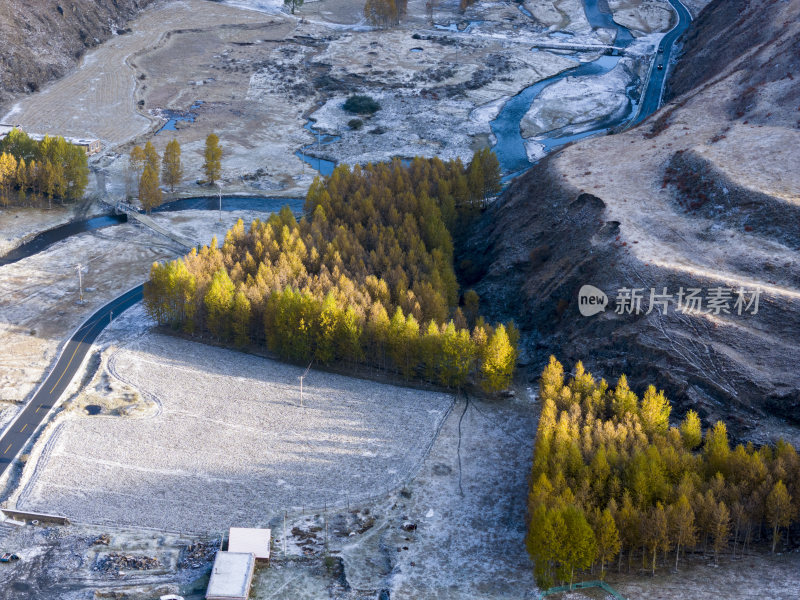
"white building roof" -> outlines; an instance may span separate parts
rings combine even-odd
[[[239,528],[235,528],[231,527],[229,533],[228,551],[233,552],[241,552],[250,553],[254,555],[256,559],[269,559],[270,555],[271,533],[271,529]]]
[[[246,600],[249,594],[255,563],[255,556],[250,553],[218,552],[216,556],[205,598],[211,600]]]
[[[62,136],[70,144],[81,146],[89,146],[93,144],[99,143],[99,140],[94,139],[70,137],[68,136]],[[0,123],[0,140],[5,137],[15,128],[22,130],[20,126],[16,125],[16,126]],[[42,141],[46,135],[34,133],[27,133],[28,137],[35,141]],[[54,134],[50,137],[56,137]]]

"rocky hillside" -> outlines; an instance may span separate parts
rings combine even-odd
[[[625,371],[638,386],[657,381],[683,409],[693,407],[708,419],[724,416],[738,435],[747,435],[756,416],[777,433],[782,419],[800,421],[800,251],[800,88],[800,2],[777,0],[713,0],[687,31],[683,53],[673,71],[667,105],[637,128],[626,133],[580,142],[543,162],[513,184],[500,201],[485,213],[472,238],[472,245],[460,258],[464,277],[475,286],[492,317],[513,317],[522,326],[530,375],[533,380],[550,353],[569,364],[582,359],[594,373],[613,379]],[[594,285],[609,295],[610,309],[585,318],[578,311],[578,291],[584,283]],[[615,300],[621,287],[642,289],[641,314],[617,314]],[[677,312],[675,302],[680,289],[702,288],[703,313]],[[648,315],[651,288],[673,295],[665,313],[660,305]],[[745,289],[748,303],[756,287],[761,289],[758,309],[736,306],[737,290]],[[714,288],[730,289],[730,301],[708,304]]]
[[[10,100],[19,95],[35,91],[45,83],[61,76],[78,61],[86,50],[97,45],[125,27],[128,20],[154,0],[3,0],[0,4],[0,108],[7,108]]]

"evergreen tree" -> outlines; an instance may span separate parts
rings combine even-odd
[[[624,419],[626,415],[638,415],[638,400],[634,392],[628,386],[627,378],[623,373],[619,379],[616,387],[613,393],[612,408],[614,415],[620,420]]]
[[[481,386],[488,392],[495,392],[505,389],[510,385],[517,358],[515,349],[509,339],[505,326],[500,324],[490,337],[483,353],[481,365]]]
[[[152,209],[160,205],[163,199],[163,195],[159,185],[157,174],[151,165],[147,164],[144,168],[139,184],[139,200],[143,209],[149,214]]]
[[[702,440],[702,430],[700,420],[696,412],[690,409],[686,415],[680,426],[680,431],[684,447],[688,450],[692,450],[698,447]]]
[[[215,272],[204,299],[205,308],[207,315],[207,325],[212,334],[219,340],[227,340],[230,333],[230,319],[234,301],[234,285],[224,268]]]
[[[159,175],[161,171],[161,158],[150,140],[145,145],[143,152],[144,156],[145,165],[150,166],[155,173]]]
[[[469,326],[474,326],[480,314],[479,305],[479,297],[476,291],[471,289],[465,292],[463,297],[464,301],[464,313]]]
[[[564,527],[562,535],[558,536],[561,544],[557,557],[562,567],[561,574],[569,574],[569,584],[571,589],[574,578],[575,569],[586,569],[594,562],[597,550],[594,534],[586,519],[583,511],[573,506],[569,505],[562,511]]]
[[[219,144],[219,139],[217,135],[213,133],[207,136],[205,147],[203,169],[207,183],[212,185],[220,178],[221,172],[221,160],[223,151]]]
[[[716,565],[718,562],[718,557],[719,553],[727,544],[730,533],[730,512],[725,503],[721,500],[717,505],[714,514],[713,545]]]
[[[640,419],[644,432],[651,436],[656,433],[661,434],[666,434],[669,426],[669,417],[671,410],[670,404],[664,395],[663,391],[656,392],[655,386],[650,385],[647,389],[642,399],[640,411]]]
[[[669,522],[672,538],[676,546],[675,566],[675,570],[678,571],[678,562],[681,548],[693,547],[696,542],[696,531],[694,521],[694,513],[686,495],[681,494],[676,503],[671,506],[669,512]]]
[[[233,332],[234,342],[237,346],[242,347],[247,346],[250,340],[249,326],[251,315],[251,304],[244,292],[240,290],[234,296],[232,308],[232,322],[231,324]]]
[[[645,544],[650,551],[652,558],[651,567],[653,576],[655,573],[656,561],[658,549],[668,549],[669,539],[667,514],[662,504],[658,502],[655,507],[649,511],[646,527],[642,528],[645,533]]]
[[[131,151],[128,163],[128,168],[137,186],[137,190],[129,189],[129,195],[139,195],[138,186],[147,160],[143,149],[139,146],[134,146]]]
[[[727,473],[727,464],[730,453],[730,448],[727,433],[727,428],[724,422],[718,420],[713,427],[707,431],[704,446],[704,451],[706,462],[708,475],[712,476],[718,472],[724,475]]]
[[[175,187],[181,183],[183,176],[183,169],[181,161],[181,147],[177,140],[173,139],[166,146],[163,161],[162,180],[163,184],[168,186],[171,193],[174,193]]]
[[[793,516],[793,512],[792,500],[784,483],[780,480],[775,483],[766,500],[766,516],[768,523],[772,529],[772,551],[774,554],[779,538],[780,540],[779,527],[789,527]]]
[[[479,151],[477,156],[480,161],[484,178],[483,187],[483,194],[484,200],[499,193],[502,189],[501,176],[502,173],[499,161],[495,153],[490,148],[484,148]]]
[[[600,578],[604,579],[606,561],[611,561],[620,553],[620,539],[618,530],[615,522],[610,510],[607,508],[600,513],[599,518],[595,526],[595,536],[597,544],[597,552],[601,565],[601,573]]]

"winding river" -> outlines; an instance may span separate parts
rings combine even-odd
[[[521,121],[538,95],[548,86],[567,77],[599,76],[609,72],[619,63],[620,56],[602,55],[593,61],[586,62],[529,86],[508,101],[503,107],[495,120],[491,122],[491,129],[497,141],[493,149],[499,160],[502,170],[513,177],[531,167],[533,163],[529,158],[520,129]],[[635,39],[628,29],[615,23],[610,12],[602,11],[599,6],[600,0],[584,0],[584,7],[587,20],[592,27],[616,30],[613,45],[619,48],[627,48]],[[588,131],[572,135],[558,136],[535,140],[548,152],[567,143],[605,131],[611,126],[629,119],[638,107],[631,101],[631,109],[625,116],[613,123],[605,121]]]

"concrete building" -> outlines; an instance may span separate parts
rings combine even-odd
[[[220,552],[216,556],[205,598],[209,600],[247,600],[250,592],[255,564],[255,557],[252,553]]]
[[[254,555],[256,560],[269,561],[270,557],[271,537],[271,529],[235,528],[231,527],[229,531],[228,551],[236,553],[250,553]]]

